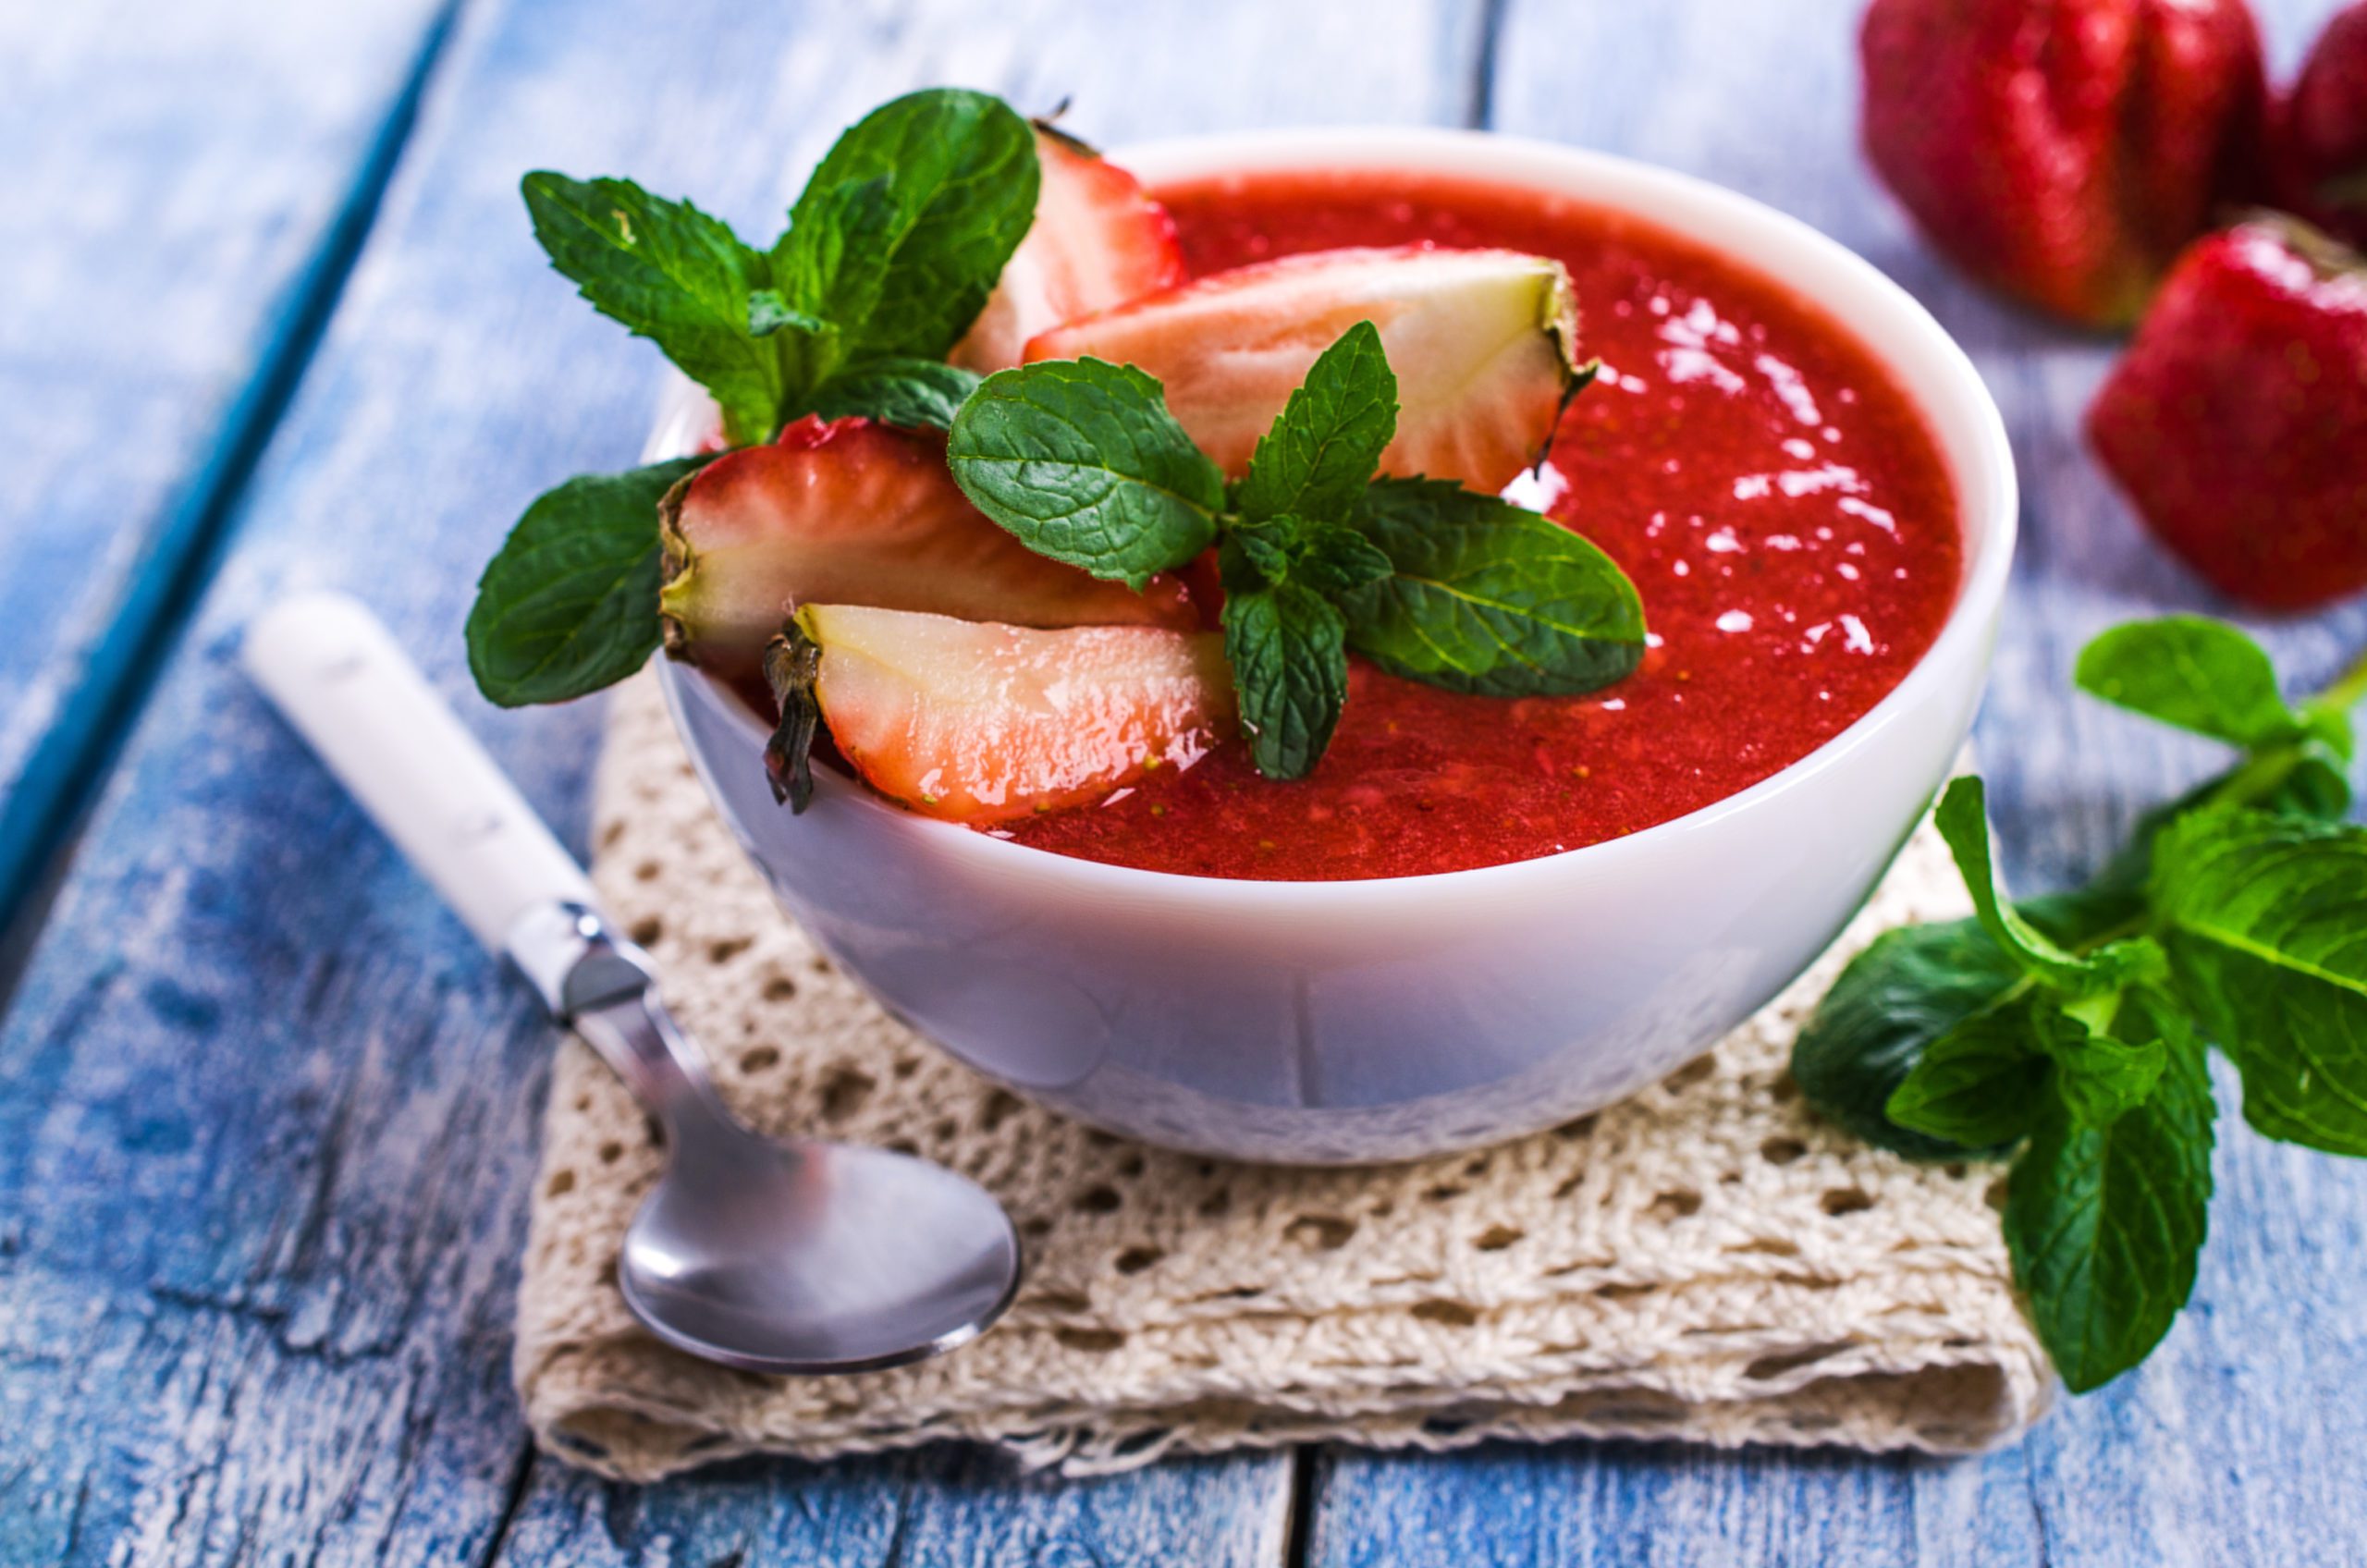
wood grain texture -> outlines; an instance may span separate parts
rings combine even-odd
[[[202,0],[172,5],[92,0],[86,4],[0,6],[0,164],[10,184],[0,219],[0,407],[7,408],[15,470],[0,506],[9,565],[0,580],[0,920],[25,888],[60,822],[85,795],[91,759],[129,716],[125,690],[140,685],[142,632],[175,607],[175,585],[202,549],[225,484],[235,480],[323,297],[334,297],[342,221],[370,196],[372,156],[435,30],[444,0]]]
[[[886,1459],[814,1466],[747,1461],[692,1478],[640,1488],[610,1486],[558,1465],[539,1463],[497,1561],[500,1565],[562,1564],[567,1568],[621,1568],[659,1562],[714,1568],[723,1564],[990,1564],[1031,1568],[1115,1568],[1122,1564],[1275,1564],[1283,1562],[1292,1506],[1292,1466],[1285,1458],[1187,1460],[1105,1479],[1064,1481],[1014,1474],[1009,1463],[981,1451],[941,1450]]]
[[[944,80],[994,86],[1036,107],[1075,94],[1074,125],[1105,138],[1308,118],[1455,118],[1468,112],[1478,10],[1418,4],[1327,9],[1300,31],[1343,68],[1311,80],[1240,70],[1269,13],[1252,2],[1165,7],[861,4],[759,15],[720,0],[671,6],[662,27],[639,5],[485,1],[467,7],[348,290],[242,505],[235,546],[125,752],[0,1035],[0,1562],[730,1561],[1132,1562],[1185,1541],[1196,1563],[1271,1563],[1282,1555],[1291,1460],[1254,1454],[1093,1484],[1023,1480],[993,1458],[952,1452],[828,1468],[759,1464],[635,1494],[529,1460],[507,1374],[512,1292],[549,1032],[267,712],[230,662],[239,625],[270,596],[299,585],[343,585],[374,606],[564,834],[581,847],[597,705],[496,716],[467,687],[459,632],[477,567],[534,492],[578,470],[630,463],[651,411],[658,362],[546,272],[514,193],[521,170],[627,171],[769,236],[798,178],[841,124],[893,92]]]
[[[753,1464],[635,1492],[529,1459],[507,1379],[510,1299],[548,1032],[246,690],[227,656],[243,618],[288,585],[334,582],[370,600],[580,848],[593,707],[495,717],[467,692],[457,633],[476,564],[535,489],[578,468],[627,461],[647,414],[655,361],[543,271],[514,202],[521,168],[624,169],[763,228],[836,126],[889,92],[938,80],[994,86],[1032,108],[1074,94],[1076,128],[1108,140],[1267,122],[1467,118],[1697,169],[1825,227],[1909,284],[1972,350],[2009,414],[2028,493],[2026,545],[1981,739],[2015,872],[2033,887],[2090,864],[2142,803],[2206,765],[2206,754],[2068,696],[2063,679],[2079,640],[2123,615],[2208,602],[2140,535],[2077,443],[2076,419],[2112,350],[2009,312],[1944,273],[1859,169],[1849,0],[1579,6],[1513,0],[1491,47],[1485,4],[1267,6],[1245,0],[975,6],[942,0],[811,6],[762,18],[717,0],[670,6],[485,0],[470,9],[350,292],[246,501],[238,547],[139,728],[0,1037],[0,1562],[1273,1563],[1285,1553],[1291,1462],[1253,1455],[1082,1484],[1021,1478],[989,1456],[944,1452],[824,1467]],[[2018,1450],[1976,1464],[1571,1444],[1429,1459],[1326,1452],[1312,1472],[1311,1561],[1398,1565],[1538,1562],[2155,1564],[2356,1560],[2367,1411],[2341,1391],[2367,1371],[2367,1172],[2251,1138],[2229,1122],[2199,1303],[2146,1371],[2061,1412]],[[2326,672],[2367,634],[2360,610],[2264,631],[2297,673]],[[2268,6],[2276,52],[2289,60],[2320,4]],[[37,46],[59,11],[0,21]],[[81,425],[36,429],[43,461]],[[153,369],[130,360],[102,400]],[[79,240],[64,269],[109,262]]]
[[[2265,1142],[2240,1126],[2233,1081],[2224,1073],[2214,1225],[2194,1304],[2150,1364],[2103,1391],[2065,1403],[2017,1449],[1967,1464],[1776,1454],[1727,1455],[1628,1446],[1486,1450],[1453,1463],[1327,1452],[1320,1466],[1309,1558],[1314,1563],[1600,1562],[1668,1563],[2174,1564],[2356,1561],[2367,1534],[2367,1407],[2343,1391],[2367,1381],[2366,1167]],[[2142,534],[2081,444],[2079,420],[2116,349],[2005,307],[1947,272],[1866,173],[1856,148],[1855,0],[1594,7],[1513,0],[1496,52],[1495,127],[1636,156],[1707,176],[1802,218],[1856,248],[1918,295],[1972,355],[2006,416],[2024,487],[2023,538],[1993,677],[1975,740],[2016,886],[2037,890],[2078,876],[2107,851],[2140,810],[2212,768],[2214,751],[2071,693],[2069,666],[2084,640],[2116,620],[2176,608],[2230,613]],[[2303,621],[2243,620],[2300,681],[2324,680],[2367,643],[2367,608],[2355,604]],[[2287,68],[2332,6],[2325,0],[2285,0],[2255,6]]]

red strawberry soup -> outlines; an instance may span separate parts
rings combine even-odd
[[[1344,715],[1328,753],[1306,780],[1269,781],[1230,740],[1184,771],[1161,773],[1097,806],[1051,814],[998,831],[1052,852],[1175,874],[1312,881],[1422,875],[1524,860],[1619,837],[1701,808],[1766,778],[1838,733],[1893,688],[1936,638],[1957,586],[1961,545],[1950,477],[1918,410],[1865,349],[1821,312],[1742,263],[1618,214],[1461,180],[1357,174],[1240,176],[1163,190],[1195,276],[1269,257],[1339,247],[1409,244],[1509,248],[1559,258],[1571,270],[1581,311],[1580,352],[1604,361],[1602,378],[1571,405],[1551,443],[1544,483],[1551,511],[1610,553],[1640,591],[1653,642],[1635,676],[1583,697],[1502,700],[1458,694],[1389,676],[1357,660]]]

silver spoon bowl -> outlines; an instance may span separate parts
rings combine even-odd
[[[670,1156],[666,1171],[628,1231],[618,1275],[627,1304],[660,1339],[705,1358],[761,1373],[846,1373],[891,1366],[951,1349],[975,1337],[1009,1305],[1022,1272],[1017,1237],[1000,1204],[974,1182],[938,1165],[888,1150],[803,1139],[771,1140],[745,1127],[719,1103],[697,1055],[659,1003],[647,955],[609,933],[596,913],[580,905],[530,913],[511,937],[510,953],[537,987],[558,967],[551,1009],[599,1052],[656,1119]]]
[[[368,610],[344,595],[314,593],[280,603],[248,630],[242,658],[258,684],[485,946],[512,959],[555,1017],[591,1043],[655,1118],[669,1157],[666,1170],[628,1231],[618,1273],[629,1306],[659,1338],[695,1355],[762,1373],[824,1374],[874,1369],[932,1355],[974,1339],[1010,1305],[1022,1272],[1017,1237],[999,1204],[973,1181],[914,1157],[821,1141],[767,1139],[740,1123],[719,1101],[700,1056],[665,1012],[649,955],[609,931],[587,877]]]

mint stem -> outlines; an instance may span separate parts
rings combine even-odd
[[[2247,759],[2226,777],[2208,797],[2209,804],[2248,808],[2274,794],[2300,765],[2304,754],[2298,746],[2284,745]]]
[[[2335,680],[2312,700],[2312,705],[2345,713],[2367,700],[2367,652],[2362,652]]]

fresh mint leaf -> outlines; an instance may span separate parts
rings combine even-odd
[[[2190,1294],[2207,1224],[2214,1109],[2201,1051],[2192,1041],[2167,1049],[2164,1070],[2150,1097],[2103,1127],[2086,1123],[2059,1101],[2048,1107],[2010,1171],[2003,1219],[2008,1248],[2035,1327],[2067,1385],[2075,1392],[2097,1388],[2143,1360],[2164,1335]]]
[[[751,293],[747,330],[752,337],[766,337],[785,330],[791,330],[809,335],[821,335],[833,330],[817,317],[791,307],[778,289],[761,287]]]
[[[1287,579],[1295,557],[1291,546],[1291,533],[1302,520],[1282,518],[1272,524],[1245,524],[1237,522],[1226,531],[1219,552],[1220,583],[1228,594],[1254,592]]]
[[[972,372],[938,361],[906,358],[887,358],[869,361],[840,372],[812,396],[813,411],[828,421],[857,415],[903,428],[948,430],[963,404],[983,379]]]
[[[2287,739],[2258,749],[2241,763],[2143,814],[2127,842],[2085,890],[2067,897],[2087,897],[2091,892],[2133,898],[2132,913],[2142,913],[2144,888],[2150,883],[2152,843],[2165,827],[2194,812],[2215,806],[2250,807],[2273,814],[2336,821],[2348,815],[2354,798],[2346,766],[2353,749],[2349,713],[2367,681],[2365,666],[2303,703],[2296,715],[2296,729]],[[2109,631],[2090,646],[2109,644]]]
[[[1933,811],[1933,823],[1946,842],[1971,895],[1979,920],[1994,941],[2028,971],[2067,987],[2084,987],[2093,984],[2096,975],[2081,960],[2029,925],[2003,899],[1996,885],[1985,809],[1985,784],[1976,775],[1952,778]]]
[[[2297,717],[2310,741],[2313,741],[2341,764],[2348,764],[2356,756],[2357,738],[2349,712],[2327,703],[2309,702],[2297,710]]]
[[[765,750],[766,771],[777,802],[790,805],[792,815],[802,815],[814,793],[809,754],[823,721],[815,687],[819,676],[821,651],[793,617],[767,645],[762,668],[778,707],[779,723]]]
[[[1223,501],[1223,476],[1168,411],[1158,382],[1139,370],[1089,359],[1045,361],[999,372],[987,378],[961,408],[950,432],[949,462],[953,477],[976,506],[1037,553],[1141,590],[1152,575],[1184,565],[1211,544]]]
[[[1269,584],[1292,582],[1331,598],[1390,576],[1393,569],[1388,557],[1352,526],[1284,516],[1259,522],[1237,522],[1228,531],[1221,562],[1226,591],[1252,592]]]
[[[2354,798],[2348,773],[2339,757],[2318,741],[2304,742],[2288,771],[2255,802],[2258,808],[2276,814],[2332,821],[2348,816]]]
[[[780,358],[770,345],[750,335],[754,294],[767,280],[767,258],[740,240],[726,225],[688,203],[656,198],[626,179],[580,181],[546,170],[524,176],[521,190],[538,239],[557,269],[573,281],[595,308],[656,344],[668,359],[713,394],[723,414],[727,439],[737,444],[769,438],[786,386]]]
[[[1378,329],[1368,321],[1356,323],[1318,358],[1253,454],[1245,477],[1233,492],[1233,506],[1246,521],[1258,521],[1291,515],[1331,521],[1345,517],[1361,497],[1396,429],[1397,380],[1387,361]]]
[[[1549,519],[1442,481],[1389,479],[1370,484],[1352,521],[1393,564],[1393,575],[1342,595],[1351,645],[1394,673],[1449,690],[1494,696],[1575,694],[1597,689],[1631,674],[1641,660],[1645,632],[1642,606],[1631,582],[1600,549]]]
[[[2005,1007],[2027,977],[1977,922],[1970,920],[1898,926],[1883,933],[1846,965],[1795,1039],[1791,1076],[1812,1109],[1862,1141],[1916,1158],[1957,1158],[1968,1152],[1968,1145],[1892,1122],[1885,1108],[1934,1044],[1976,1017]]]
[[[2034,1001],[2031,1010],[2034,1039],[2055,1065],[2054,1089],[2077,1120],[2089,1126],[2107,1126],[2150,1096],[2164,1069],[2170,1041],[2192,1043],[2192,1031],[2172,1002],[2142,988],[2131,988],[2066,1005],[2051,998]]]
[[[481,577],[465,631],[470,667],[482,693],[503,707],[569,700],[617,682],[636,671],[661,643],[658,501],[672,485],[711,459],[700,455],[656,464],[619,474],[577,476],[539,497],[528,508]]]
[[[830,321],[840,332],[851,361],[891,356],[939,360],[958,342],[987,300],[1005,263],[1033,222],[1041,178],[1034,136],[1027,123],[998,97],[964,89],[930,89],[890,101],[844,132],[820,164],[791,212],[790,229],[772,253],[772,278],[791,303]]]
[[[825,325],[818,331],[798,330],[777,339],[790,386],[808,390],[826,384],[844,364],[852,349],[852,336],[877,307],[886,280],[884,259],[892,252],[899,214],[889,178],[883,175],[828,187],[811,181],[798,202],[793,227],[778,240],[768,258],[769,276],[785,305]]]
[[[1241,727],[1258,771],[1270,778],[1294,779],[1308,774],[1325,753],[1345,704],[1348,676],[1343,619],[1337,609],[1316,591],[1287,582],[1275,586],[1227,596],[1222,618],[1225,651],[1238,692]]]
[[[2292,741],[2301,734],[2303,722],[2283,700],[2270,657],[2253,640],[2233,626],[2202,617],[2173,616],[2113,627],[2089,643],[2076,662],[2075,680],[2079,688],[2104,700],[2170,725],[2248,749],[2261,749]]]
[[[2248,760],[2191,788],[2174,799],[2149,808],[2140,815],[2128,839],[2085,886],[2017,904],[2027,917],[2033,903],[2067,901],[2113,906],[2094,929],[2116,928],[2143,925],[2151,905],[2146,893],[2151,882],[2153,845],[2163,830],[2188,814],[2223,801],[2232,791],[2247,791],[2255,788],[2284,789],[2282,774],[2275,784],[2246,781],[2269,763],[2267,758]],[[2344,806],[2334,815],[2348,811],[2348,784],[2344,785]]]
[[[2189,815],[2163,833],[2154,864],[2154,897],[2177,984],[2242,1074],[2245,1120],[2269,1136],[2337,1153],[2367,1156],[2367,828],[2248,811],[2213,811]]]
[[[1985,812],[1985,788],[1979,777],[1964,776],[1951,781],[1933,813],[1934,825],[1947,843],[1975,903],[1977,915],[1993,938],[2026,970],[2050,985],[2075,992],[2109,990],[2134,979],[2159,973],[2162,957],[2151,939],[2140,937],[2111,943],[2085,956],[2068,951],[2027,921],[2001,895],[1996,885]]]
[[[2048,1087],[2048,1058],[2036,1047],[2030,1001],[2021,998],[1966,1017],[1933,1040],[1889,1098],[1883,1112],[1891,1124],[1959,1150],[2006,1145],[2028,1133],[2043,1109]]]
[[[2193,813],[2216,806],[2247,805],[2274,814],[2337,821],[2349,812],[2353,793],[2343,767],[2323,744],[2309,739],[2291,751],[2281,750],[2250,758],[2142,813],[2124,844],[2085,886],[2021,901],[2016,907],[2046,932],[2055,929],[2040,913],[2054,912],[2085,936],[2142,925],[2148,909],[2154,842],[2167,827]]]
[[[1295,557],[1290,569],[1293,579],[1331,598],[1388,579],[1394,572],[1391,559],[1356,530],[1344,524],[1325,522],[1307,524],[1295,543]]]

